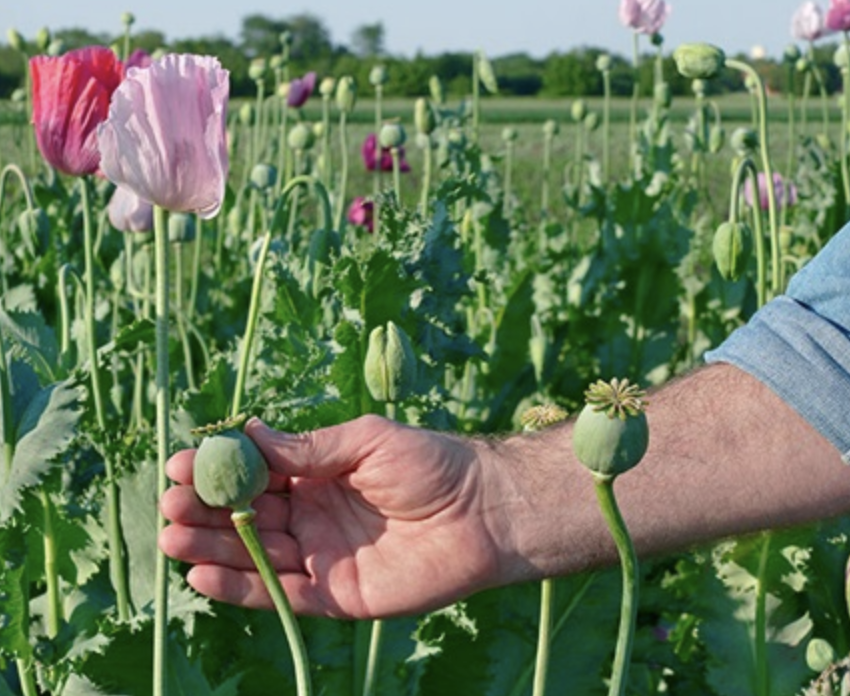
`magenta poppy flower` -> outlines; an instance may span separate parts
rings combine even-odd
[[[51,166],[64,173],[77,176],[95,173],[99,168],[100,156],[96,134],[97,128],[107,117],[111,96],[123,78],[123,67],[111,50],[100,46],[92,46],[71,51],[59,57],[35,56],[29,60],[32,81],[33,119],[37,144],[42,155]]]
[[[213,217],[222,206],[229,163],[226,142],[226,114],[229,90],[229,74],[214,57],[170,53],[144,69],[132,68],[114,94],[107,119],[98,130],[102,171],[114,183],[128,187],[141,198],[170,211],[198,213],[203,218]]]
[[[150,54],[143,49],[135,49],[130,55],[125,62],[125,70],[134,67],[144,68],[149,66],[153,60]]]
[[[795,185],[791,181],[786,182],[779,172],[773,172],[774,195],[778,207],[790,207],[796,204],[797,200],[797,190]],[[759,200],[759,205],[762,210],[767,210],[769,205],[766,175],[763,172],[758,174]],[[746,181],[744,193],[748,205],[753,206],[753,192],[752,181],[749,177]]]
[[[829,8],[827,12],[825,22],[827,29],[836,32],[843,32],[850,31],[850,0],[831,0]]]
[[[621,22],[627,27],[641,33],[651,35],[659,32],[670,13],[671,9],[664,0],[621,0],[619,15]]]
[[[124,232],[147,232],[153,230],[153,207],[149,202],[142,199],[129,189],[123,186],[117,186],[114,191],[107,206],[107,212],[110,223],[115,229]]]
[[[374,171],[380,169],[380,171],[391,172],[393,168],[392,154],[389,148],[380,148],[380,157],[378,153],[378,145],[377,136],[373,133],[369,133],[365,139],[361,148],[361,153],[365,166],[368,171]],[[401,172],[410,172],[410,166],[406,160],[404,148],[399,146],[399,166]]]
[[[361,226],[365,226],[370,233],[373,231],[374,223],[373,214],[374,216],[374,205],[372,201],[365,198],[360,195],[353,200],[347,212],[347,219],[349,223]]]
[[[792,17],[791,32],[792,36],[797,39],[803,41],[811,42],[816,40],[828,33],[825,24],[823,13],[819,6],[812,0],[806,0],[797,10]]]
[[[287,95],[287,106],[295,108],[301,108],[312,94],[315,86],[316,76],[316,72],[309,72],[301,78],[294,79],[289,83],[289,87]]]

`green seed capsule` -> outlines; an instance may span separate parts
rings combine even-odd
[[[683,44],[673,51],[673,57],[676,63],[678,71],[685,77],[693,79],[709,79],[715,77],[725,64],[725,54],[720,48],[706,43]]]
[[[195,490],[202,501],[211,507],[221,507],[230,508],[237,511],[249,508],[252,501],[267,489],[269,478],[268,466],[262,454],[251,439],[238,430],[230,430],[204,438],[195,455],[193,476]]]

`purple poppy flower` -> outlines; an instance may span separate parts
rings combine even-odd
[[[153,62],[151,55],[143,49],[135,49],[130,55],[125,62],[125,70],[133,67],[146,68]]]
[[[664,0],[621,0],[619,15],[621,22],[626,26],[640,33],[651,35],[659,32],[670,13],[671,9]]]
[[[229,163],[226,142],[226,115],[229,87],[229,74],[214,57],[183,54],[169,54],[154,62],[147,68],[131,68],[113,96],[107,120],[98,129],[102,172],[114,183],[128,187],[141,198],[169,211],[198,213],[203,218],[213,217],[222,206]]]
[[[374,171],[378,169],[385,172],[391,172],[393,168],[392,154],[389,148],[380,148],[380,158],[378,155],[378,143],[377,136],[373,133],[369,133],[365,139],[361,148],[361,153],[365,166],[368,171]],[[406,160],[404,148],[399,146],[399,164],[401,172],[410,172],[410,166]]]
[[[312,94],[315,86],[316,76],[316,72],[309,72],[301,78],[294,79],[289,83],[289,87],[287,95],[287,106],[295,108],[301,108]]]

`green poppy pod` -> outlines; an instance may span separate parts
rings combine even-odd
[[[299,122],[291,128],[287,136],[287,144],[291,149],[299,151],[309,150],[313,145],[315,141],[315,136],[312,128],[305,123]]]
[[[403,127],[398,123],[384,123],[380,130],[379,137],[379,143],[382,148],[397,148],[402,146],[406,140],[406,134]]]
[[[258,163],[252,169],[250,175],[250,181],[253,186],[262,191],[266,191],[271,189],[275,185],[277,177],[277,169],[273,165],[265,163]]]
[[[237,511],[248,510],[252,501],[267,489],[269,478],[269,474],[267,462],[253,441],[239,430],[229,430],[204,438],[195,454],[193,474],[194,489],[202,501],[210,507],[231,509]]]

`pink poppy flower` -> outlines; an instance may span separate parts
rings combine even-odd
[[[825,22],[827,29],[836,32],[843,32],[850,31],[850,0],[831,0],[829,9],[828,9]]]
[[[316,76],[316,72],[309,72],[301,78],[294,79],[290,82],[287,97],[287,106],[295,108],[299,108],[304,105],[312,94],[315,86]]]
[[[147,201],[140,198],[131,190],[123,186],[117,186],[114,191],[107,206],[108,219],[114,228],[123,232],[147,232],[153,230],[153,206]]]
[[[792,18],[791,31],[792,36],[798,40],[810,42],[814,41],[828,33],[825,23],[823,13],[819,6],[812,0],[807,0],[798,9],[794,14]]]
[[[42,155],[51,166],[64,173],[77,176],[97,173],[100,160],[96,131],[98,127],[107,117],[111,96],[123,78],[123,67],[109,47],[93,46],[71,51],[59,57],[35,56],[29,62],[32,77],[33,121],[37,144]]]
[[[669,15],[671,10],[670,6],[666,4],[664,0],[621,0],[619,11],[620,20],[625,26],[638,32],[650,35],[658,33]]]
[[[377,136],[373,133],[369,133],[365,139],[361,148],[361,153],[365,166],[368,171],[374,171],[380,168],[380,171],[389,172],[393,170],[392,154],[389,148],[380,148],[380,159],[378,153],[378,145]],[[410,166],[406,160],[403,146],[399,148],[399,166],[401,172],[410,172]]]
[[[214,57],[183,54],[168,54],[144,69],[132,68],[114,94],[107,119],[98,130],[102,171],[112,182],[129,188],[141,198],[170,211],[198,213],[203,218],[213,217],[222,206],[229,163],[226,142],[226,116],[229,88],[229,74]]]
[[[374,222],[373,216],[374,214],[374,205],[372,201],[360,196],[354,199],[349,207],[346,217],[349,223],[361,226],[365,226],[370,233],[373,232]]]
[[[130,55],[125,62],[125,70],[134,67],[145,68],[151,64],[153,59],[149,53],[143,49],[135,49]]]
[[[797,200],[797,190],[795,185],[791,181],[786,182],[779,172],[773,172],[774,195],[778,207],[790,207],[796,204]],[[759,200],[759,205],[762,210],[767,210],[769,205],[766,175],[763,172],[758,174]],[[753,188],[751,178],[746,179],[744,194],[748,205],[753,206]]]

